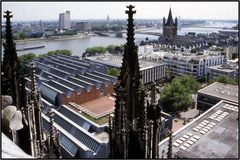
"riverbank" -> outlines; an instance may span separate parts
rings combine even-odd
[[[79,39],[87,38],[93,36],[94,36],[94,34],[82,35],[84,34],[79,34],[79,35],[63,36],[54,36],[46,38],[46,37],[37,38],[33,38],[21,40],[15,40],[15,43],[19,44],[24,43],[34,42],[43,41],[53,41],[58,40],[56,41],[64,40]]]
[[[193,24],[190,24],[182,25],[181,28],[185,28],[194,27],[198,28],[196,27],[205,27],[209,25],[209,23],[205,22],[201,23]]]

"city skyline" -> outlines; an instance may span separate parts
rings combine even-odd
[[[109,15],[110,19],[125,19],[125,14],[121,10],[125,10],[125,6],[130,4],[135,5],[137,12],[135,19],[161,19],[167,16],[170,6],[172,10],[173,17],[179,17],[182,19],[202,19],[225,20],[238,20],[238,7],[237,2],[66,2],[25,2],[2,2],[2,13],[7,10],[12,11],[13,17],[13,21],[25,21],[48,20],[58,20],[59,13],[66,12],[68,9],[71,13],[71,20],[86,19],[107,19],[107,15]]]

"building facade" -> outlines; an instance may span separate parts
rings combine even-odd
[[[168,53],[170,54],[164,56],[163,59],[163,63],[165,64],[166,68],[172,77],[173,76],[177,75],[180,76],[187,75],[191,75],[198,79],[204,78],[206,75],[206,68],[209,66],[214,66],[223,64],[225,57],[224,55],[211,55],[209,54],[201,55],[189,53]]]
[[[236,64],[235,66],[230,64],[224,64],[220,65],[207,67],[206,74],[207,72],[207,81],[212,80],[210,79],[215,79],[221,76],[226,76],[230,78],[230,79],[234,79],[238,78],[238,67]]]
[[[60,13],[59,16],[59,28],[60,30],[64,30],[71,29],[70,13],[70,11],[66,11],[66,13]]]
[[[142,46],[138,46],[138,55],[141,56],[147,55],[153,53],[153,45],[144,45]]]
[[[83,32],[90,32],[91,30],[91,28],[89,22],[76,22],[75,26],[76,30]]]
[[[164,16],[163,21],[163,37],[167,39],[174,39],[177,35],[178,21],[176,16],[175,21],[175,23],[172,17],[172,15],[171,8],[170,8],[167,21],[166,20]]]
[[[238,103],[238,86],[236,85],[225,84],[218,82],[214,82],[216,83],[211,84],[206,87],[202,89],[197,92],[197,108],[204,111],[208,109],[217,103],[222,100],[225,100],[234,103]]]

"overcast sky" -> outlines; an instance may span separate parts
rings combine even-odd
[[[59,14],[68,10],[71,12],[71,19],[106,19],[107,15],[109,15],[111,19],[126,19],[127,15],[125,14],[126,6],[130,4],[134,5],[137,12],[134,16],[135,19],[145,18],[148,19],[162,19],[164,15],[166,18],[171,5],[173,17],[179,17],[179,15],[181,19],[213,19],[234,20],[238,20],[238,2],[2,2],[2,12],[8,10],[12,11],[13,17],[12,21],[39,20],[58,20]]]

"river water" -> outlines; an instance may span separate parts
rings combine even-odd
[[[35,46],[44,45],[47,47],[37,49],[21,51],[18,51],[18,55],[20,55],[28,53],[43,54],[53,50],[59,50],[66,49],[71,50],[74,55],[76,55],[81,56],[84,51],[89,47],[99,46],[103,46],[105,47],[111,44],[116,45],[126,44],[126,35],[122,35],[124,36],[123,38],[107,37],[94,36],[83,38],[76,39],[54,40],[44,40],[33,42],[16,43],[16,48],[32,47]],[[208,28],[192,27],[189,27],[185,28],[180,28],[182,29],[177,31],[179,35],[184,35],[188,33],[188,32],[203,33],[207,33],[216,32],[224,29],[218,28]],[[208,23],[205,27],[232,27],[236,25],[235,23],[218,22],[212,23],[214,22],[208,22]],[[158,36],[155,36],[143,34],[136,34],[135,37],[135,42],[139,42],[146,39],[147,36],[150,40],[152,40],[158,39]],[[155,30],[145,31],[148,32],[157,32],[162,33],[162,29],[157,29],[159,30]]]
[[[86,49],[90,47],[101,46],[105,47],[111,44],[116,45],[126,44],[126,35],[122,35],[125,37],[121,38],[109,37],[94,36],[83,38],[76,39],[58,40],[44,40],[32,42],[17,43],[16,46],[17,49],[20,48],[30,47],[43,45],[47,47],[37,49],[21,51],[18,51],[18,55],[20,55],[28,53],[43,54],[53,50],[62,50],[64,49],[71,50],[74,55],[82,56],[83,51],[84,53]],[[138,34],[136,35],[135,36],[135,42],[139,42],[146,39],[147,36],[150,40],[154,40],[158,39],[158,36],[155,36],[143,34]]]

